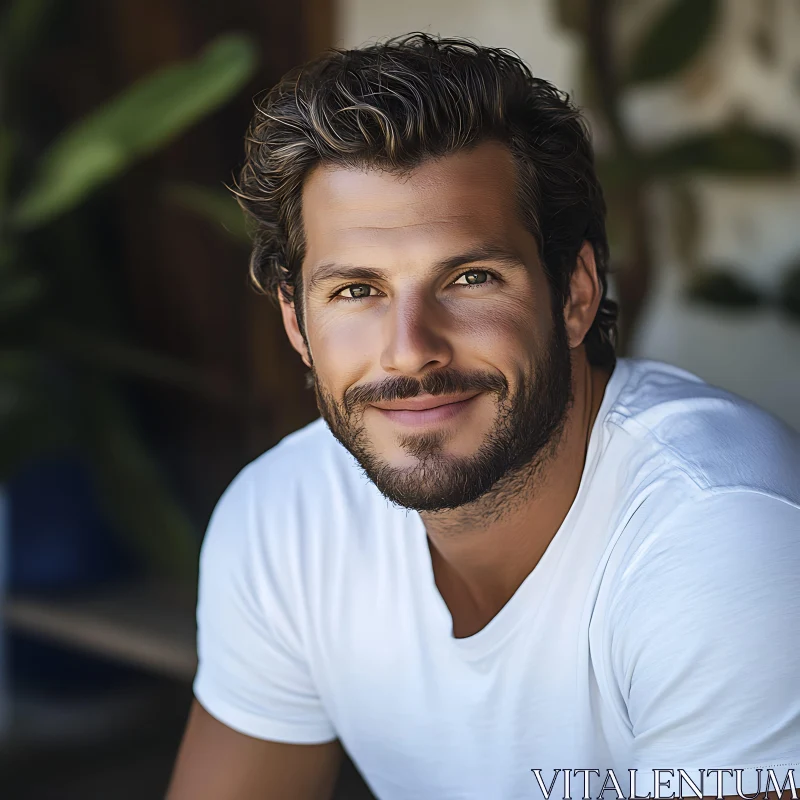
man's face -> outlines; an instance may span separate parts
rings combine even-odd
[[[497,143],[486,144],[424,164],[407,176],[329,166],[318,167],[307,179],[303,193],[303,218],[307,243],[303,271],[304,323],[320,412],[337,438],[356,458],[381,491],[394,502],[421,512],[460,507],[544,460],[560,433],[571,398],[570,353],[561,310],[553,310],[549,286],[537,256],[536,242],[519,218],[511,153]]]

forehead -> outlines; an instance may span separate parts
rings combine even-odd
[[[421,259],[430,255],[446,255],[451,248],[501,242],[513,247],[526,234],[518,214],[515,165],[511,153],[502,145],[487,141],[472,149],[425,162],[409,173],[400,175],[374,169],[363,170],[339,166],[323,165],[315,169],[306,180],[303,191],[303,220],[306,240],[305,271],[324,261],[363,257],[367,250],[370,259],[391,259],[401,253],[408,260],[417,251]]]

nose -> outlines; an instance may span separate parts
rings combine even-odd
[[[384,320],[385,345],[381,357],[381,366],[386,373],[420,377],[422,373],[446,366],[452,361],[453,353],[451,343],[445,334],[443,311],[422,296],[393,302]]]

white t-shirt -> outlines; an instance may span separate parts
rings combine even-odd
[[[792,768],[800,785],[800,436],[762,410],[677,368],[650,361],[618,360],[591,433],[585,468],[575,501],[541,560],[503,609],[484,629],[469,638],[453,639],[449,612],[435,585],[425,530],[419,515],[394,506],[382,496],[320,419],[289,437],[244,469],[222,497],[213,515],[202,551],[198,613],[199,668],[194,687],[199,703],[227,726],[254,737],[300,744],[340,739],[379,800],[544,798],[534,769],[547,789],[555,778],[551,800],[564,796],[564,770],[598,769],[599,773],[572,773],[571,795],[581,799],[585,776],[595,798],[611,768],[627,796],[629,769],[638,769],[636,792],[653,792],[654,769],[688,770],[742,768],[743,791],[756,792],[756,767],[773,768],[781,783]],[[725,777],[725,794],[736,794],[732,778]],[[677,791],[677,778],[660,791]],[[605,800],[618,797],[608,784]]]

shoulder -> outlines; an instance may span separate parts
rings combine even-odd
[[[243,468],[233,480],[220,499],[215,514],[247,512],[254,521],[268,521],[283,525],[293,522],[301,523],[306,530],[315,519],[314,512],[318,510],[328,527],[340,516],[351,517],[365,504],[374,503],[377,490],[348,451],[336,440],[323,420],[319,419],[291,434]]]
[[[636,652],[658,652],[665,657],[672,648],[684,646],[693,632],[698,649],[705,638],[724,632],[744,647],[741,636],[761,636],[767,629],[763,618],[788,622],[787,615],[800,615],[800,589],[795,578],[800,568],[800,438],[797,433],[762,409],[683,370],[658,362],[623,359],[623,379],[606,421],[624,449],[625,500],[604,570],[595,625],[625,664],[631,664]]]
[[[734,489],[714,492],[699,491],[683,496],[671,507],[655,494],[643,503],[658,506],[660,513],[644,515],[645,523],[633,523],[621,541],[624,549],[616,569],[615,594],[619,597],[626,592],[643,595],[633,601],[645,600],[654,588],[661,587],[677,602],[680,587],[691,588],[693,594],[701,584],[722,597],[740,591],[743,583],[775,581],[784,570],[787,581],[800,570],[800,503],[754,490]]]
[[[636,664],[655,663],[674,657],[677,651],[692,653],[698,665],[708,657],[707,648],[713,645],[733,659],[742,648],[769,648],[782,639],[800,616],[800,504],[756,491],[738,490],[715,492],[698,492],[681,500],[674,508],[659,515],[645,515],[646,524],[634,524],[622,535],[609,578],[601,622],[613,651],[617,676],[630,675]]]
[[[366,518],[374,520],[391,513],[391,508],[352,457],[335,439],[322,419],[318,420],[286,438],[242,469],[221,496],[211,517],[203,544],[200,572],[220,572],[226,563],[230,570],[258,571],[262,575],[270,573],[275,584],[281,583],[292,570],[306,571],[343,548],[356,546],[362,537],[360,521]]]
[[[288,435],[272,448],[247,465],[233,483],[255,484],[268,491],[274,486],[279,491],[313,485],[315,490],[324,485],[358,482],[360,469],[354,459],[334,437],[324,420],[319,419]]]
[[[682,476],[698,489],[710,492],[738,489],[763,493],[796,503],[800,502],[800,435],[790,427],[759,407],[732,393],[707,383],[687,371],[656,361],[621,359],[626,379],[609,413],[608,421],[634,441],[634,445],[658,459],[663,466]]]

